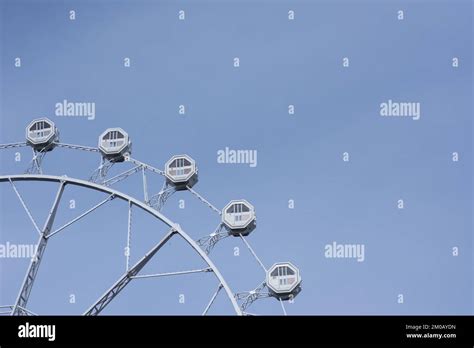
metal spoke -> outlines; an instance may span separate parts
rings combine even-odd
[[[281,307],[285,316],[287,316],[287,313],[283,302],[281,298],[280,297],[279,301],[281,305]]]
[[[47,243],[47,239],[42,235],[41,235],[37,244],[36,252],[34,256],[31,260],[30,265],[24,279],[16,301],[15,306],[11,314],[12,315],[21,315],[21,309],[17,308],[20,306],[25,307],[28,301],[37,273],[39,269],[39,265],[42,259]]]
[[[144,167],[141,167],[142,171],[142,176],[143,188],[144,198],[144,202],[148,203],[149,200],[148,195],[148,188],[147,181],[146,172]]]
[[[258,257],[250,245],[243,236],[242,234],[239,234],[240,237],[243,241],[261,267],[265,272],[266,273],[267,271],[266,267],[264,265]]]
[[[208,272],[212,272],[212,268],[208,267],[207,268],[184,271],[170,272],[153,274],[145,275],[139,275],[130,277],[134,279],[145,278],[164,277],[169,276],[180,275],[197,273]]]
[[[153,172],[164,176],[164,171],[161,170],[145,163],[137,160],[129,156],[125,158],[126,160],[134,164],[142,167]]]
[[[216,291],[213,295],[210,301],[206,307],[202,314],[203,316],[207,315],[208,312],[218,295],[220,291],[223,287],[224,286],[220,283]]]
[[[45,238],[49,238],[63,230],[74,223],[81,219],[101,206],[114,198],[115,196],[116,195],[112,194],[105,199],[83,213],[57,229],[53,232],[48,234]]]
[[[102,182],[103,185],[108,186],[112,185],[125,179],[137,172],[142,168],[140,166],[136,166],[121,173],[109,179]]]
[[[44,225],[42,232],[43,235],[47,237],[48,235],[51,231],[60,202],[63,193],[66,185],[64,181],[63,180],[60,184],[59,188],[54,201],[47,218]]]
[[[85,315],[97,315],[113,300],[140,271],[172,236],[178,232],[174,229],[171,229],[160,242],[153,247],[150,251],[129,270],[108,290],[83,314]]]
[[[64,143],[54,142],[54,145],[58,146],[58,147],[70,149],[87,151],[90,152],[99,152],[98,148],[85,146],[80,145],[68,144]]]
[[[65,186],[65,182],[61,181],[54,201],[44,225],[43,229],[40,233],[40,237],[37,246],[35,254],[31,261],[20,290],[11,315],[20,315],[22,311],[26,311],[26,307],[36,276],[37,275],[42,258],[47,245],[47,236],[50,231],[55,219],[57,211]]]
[[[37,231],[40,236],[41,234],[41,232],[38,226],[31,213],[23,199],[12,180],[10,178],[9,181],[11,184],[15,192],[23,207],[34,226]]]
[[[131,234],[132,214],[132,204],[130,200],[128,203],[128,214],[127,243],[126,262],[126,269],[128,272],[129,268],[129,263],[131,251],[130,247],[131,245]]]
[[[23,147],[27,146],[26,142],[18,142],[16,143],[0,144],[0,149],[4,149],[15,148]]]
[[[177,229],[180,236],[190,245],[194,248],[194,249],[207,264],[212,268],[214,273],[220,282],[223,286],[225,291],[235,310],[237,315],[242,315],[242,312],[236,301],[233,293],[232,293],[230,288],[218,269],[216,268],[214,264],[204,251],[203,251],[189,235],[184,232],[178,224],[175,224],[176,229]]]
[[[221,210],[219,210],[213,205],[189,186],[186,186],[187,190],[188,190],[196,197],[214,211],[218,213],[217,214],[221,215]]]

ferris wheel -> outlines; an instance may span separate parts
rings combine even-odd
[[[189,313],[207,315],[219,295],[226,297],[236,315],[255,315],[247,310],[255,301],[265,298],[274,298],[280,303],[283,314],[286,315],[284,301],[291,301],[301,290],[301,277],[299,269],[290,262],[276,262],[268,269],[255,252],[246,238],[256,227],[256,212],[254,206],[245,199],[232,200],[222,209],[218,209],[194,189],[198,179],[198,168],[195,161],[186,154],[172,156],[162,170],[132,157],[132,142],[127,132],[120,128],[108,128],[100,135],[97,147],[77,145],[60,142],[59,131],[54,122],[46,118],[40,118],[32,121],[26,128],[26,138],[23,142],[0,144],[0,149],[5,150],[23,147],[30,147],[32,151],[32,158],[24,174],[10,174],[0,173],[0,183],[10,186],[19,203],[39,236],[37,244],[15,302],[0,306],[2,315],[40,315],[28,309],[28,303],[48,242],[58,234],[113,200],[119,200],[126,203],[127,226],[126,271],[89,306],[83,315],[98,315],[113,301],[132,280],[137,281],[141,278],[153,278],[177,276],[193,273],[212,273],[217,281],[217,287],[207,303],[202,304],[202,313]],[[250,291],[234,292],[210,256],[217,243],[225,238],[240,238],[263,271],[262,281]],[[176,223],[161,212],[169,197],[178,191],[187,191],[219,216],[217,226],[213,232],[195,240]],[[204,268],[184,271],[148,274],[143,274],[142,270],[171,239],[181,237],[190,249],[200,257],[205,264]],[[56,147],[74,151],[83,151],[101,156],[98,167],[91,171],[88,178],[77,178],[72,176],[46,174],[43,169],[43,161]],[[134,263],[130,262],[131,240],[133,227],[132,212],[139,210],[150,216],[156,224],[165,224],[167,231],[158,242]],[[55,221],[60,211],[59,206],[66,188],[73,186],[84,190],[95,191],[105,194],[105,198],[66,223],[56,227]],[[50,204],[49,212],[43,224],[39,224],[35,219],[17,184],[24,181],[36,184],[43,182],[56,183],[57,187],[53,202],[43,204]],[[139,175],[144,197],[138,198],[114,188],[114,185],[129,178],[134,175]],[[149,194],[149,185],[151,178],[163,181],[161,190],[154,194]],[[124,166],[116,175],[109,175],[112,166]]]

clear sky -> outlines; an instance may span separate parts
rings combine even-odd
[[[267,267],[278,261],[291,261],[301,269],[303,291],[286,307],[289,314],[473,314],[472,97],[472,1],[290,1],[286,0],[226,1],[60,1],[0,0],[0,144],[24,140],[24,127],[34,118],[48,116],[59,126],[62,142],[95,146],[99,135],[106,127],[122,127],[132,136],[134,157],[162,169],[171,155],[187,153],[197,161],[200,180],[194,188],[220,209],[231,199],[245,198],[256,207],[258,223],[248,240]],[[125,202],[113,201],[50,240],[28,305],[32,311],[43,314],[80,314],[125,271],[124,249],[127,235],[127,210]],[[192,274],[183,277],[135,280],[106,308],[105,314],[201,314],[218,284],[212,274]],[[264,280],[264,274],[241,241],[231,237],[219,242],[210,255],[234,291],[250,290]],[[171,197],[162,212],[196,239],[214,231],[220,217],[185,191]],[[35,244],[38,237],[9,184],[0,184],[0,243]],[[86,179],[98,165],[100,155],[55,149],[44,160],[45,173]],[[144,270],[144,274],[202,268],[203,262],[176,236]],[[132,262],[138,260],[166,232],[166,226],[137,211],[133,214]],[[0,257],[0,306],[14,303],[29,260]],[[58,227],[103,199],[105,195],[68,186],[56,222]],[[16,184],[39,224],[43,223],[57,188],[55,184]],[[0,174],[22,174],[31,158],[31,148],[0,151]],[[388,101],[420,103],[420,119],[380,116],[380,104]],[[55,104],[63,101],[95,103],[95,118],[56,116]],[[257,151],[258,165],[217,163],[217,151],[227,148]],[[364,244],[365,260],[325,258],[326,244]],[[250,313],[281,314],[281,309],[276,299],[263,299],[249,308]],[[115,187],[139,198],[143,197],[138,176]],[[229,302],[221,292],[210,314],[231,313]],[[162,177],[149,177],[150,192],[161,189]],[[130,164],[119,164],[111,173],[130,168]],[[179,10],[185,10],[185,21],[178,20]],[[178,209],[179,199],[185,199],[185,209]],[[295,107],[295,115],[288,115],[289,104]],[[179,115],[179,105],[184,105],[187,113]],[[124,67],[124,58],[130,58],[131,67]],[[69,200],[76,200],[76,209],[70,209]],[[294,10],[294,20],[287,19],[289,10]],[[349,67],[343,67],[343,57],[349,58]],[[21,153],[21,162],[15,162],[15,152]],[[235,57],[240,59],[240,67],[233,67]],[[15,67],[15,58],[21,58],[21,67]],[[343,152],[349,153],[349,162],[343,161]],[[459,161],[453,162],[453,151],[459,154]],[[453,68],[453,57],[458,58],[459,66]],[[294,210],[288,207],[288,200],[294,200]],[[240,256],[234,256],[234,247],[240,248]],[[70,20],[70,10],[75,10],[75,20]],[[401,198],[405,208],[396,207]],[[186,303],[178,303],[182,293]],[[397,303],[401,293],[405,303]]]

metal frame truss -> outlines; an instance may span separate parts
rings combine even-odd
[[[43,174],[41,165],[46,154],[46,148],[44,148],[40,150],[32,149],[33,155],[31,162],[30,160],[30,164],[24,173],[28,174],[37,174],[35,173]]]
[[[198,245],[205,249],[206,254],[209,254],[217,243],[221,240],[230,236],[230,234],[222,223],[220,223],[214,232],[197,240]]]
[[[98,153],[99,148],[54,142],[40,150],[32,148],[33,157],[29,164],[26,174],[0,176],[0,182],[10,182],[13,189],[39,236],[36,252],[32,259],[14,305],[8,306],[0,306],[0,314],[5,314],[1,309],[10,307],[10,315],[36,315],[26,308],[49,238],[50,238],[82,219],[108,202],[116,198],[127,202],[128,206],[127,246],[125,273],[83,314],[88,315],[97,315],[134,279],[144,279],[183,275],[197,273],[213,273],[219,282],[217,288],[202,314],[206,316],[223,288],[237,315],[253,315],[245,310],[255,301],[261,298],[273,296],[266,289],[265,281],[252,291],[234,294],[217,268],[208,256],[219,241],[232,235],[223,223],[219,223],[214,232],[195,241],[176,224],[160,213],[168,198],[176,192],[176,187],[165,179],[161,190],[156,195],[148,196],[147,172],[165,177],[164,171],[126,155],[123,162],[132,164],[132,167],[112,177],[107,177],[110,169],[116,163],[102,157],[99,167],[92,173],[88,180],[84,180],[43,174],[42,163],[47,152],[55,147],[71,150],[75,150]],[[188,244],[206,263],[207,267],[199,269],[143,275],[139,275],[140,271],[167,242],[176,234],[183,238]],[[137,263],[130,267],[130,259],[132,235],[132,207],[141,209],[167,225],[170,229],[163,239],[145,254]],[[59,183],[59,188],[43,228],[39,228],[23,198],[15,185],[16,181],[31,181],[54,182]],[[52,229],[60,201],[66,185],[73,185],[105,193],[107,197],[60,227]],[[128,178],[141,171],[143,188],[143,200],[139,200],[119,191],[112,189],[111,186]],[[186,185],[186,190],[209,208],[220,216],[222,212],[191,187]],[[243,235],[239,236],[262,269],[266,272],[266,268]],[[0,144],[0,149],[11,149],[29,146],[25,141],[20,143]],[[284,314],[286,313],[282,300],[280,301]]]
[[[144,257],[140,260],[131,268],[108,290],[83,314],[85,315],[97,315],[106,307],[141,270],[152,258],[159,250],[177,231],[173,229],[171,229],[160,242],[155,245],[151,250],[146,253]]]
[[[265,282],[264,282],[259,285],[259,286],[252,290],[247,292],[243,292],[235,294],[235,298],[239,301],[241,301],[240,307],[242,311],[242,312],[246,312],[246,309],[254,302],[259,299],[271,297],[271,294],[267,291],[265,291],[267,287]]]
[[[50,232],[55,219],[60,200],[64,191],[65,185],[65,181],[60,181],[60,185],[54,201],[40,235],[35,254],[30,263],[30,265],[22,285],[12,312],[12,315],[19,315],[26,307],[41,261],[48,242],[47,236]],[[10,183],[14,184],[10,179]],[[25,203],[24,206],[26,208]]]
[[[155,209],[141,201],[126,194],[106,186],[83,180],[66,177],[46,175],[22,175],[0,176],[0,182],[10,182],[17,193],[20,201],[30,217],[31,221],[34,222],[26,204],[19,193],[14,183],[21,181],[59,182],[60,186],[44,227],[40,232],[40,239],[35,257],[30,266],[14,307],[13,315],[25,315],[27,301],[37,275],[41,259],[47,244],[48,239],[94,211],[107,202],[116,198],[128,202],[129,210],[129,235],[131,239],[131,206],[137,207],[169,226],[170,230],[163,240],[152,248],[140,261],[126,271],[124,275],[92,305],[85,314],[90,315],[95,315],[100,313],[120,292],[132,279],[160,277],[196,273],[211,273],[215,275],[230,301],[237,315],[243,314],[229,286],[218,269],[208,256],[190,236],[184,232],[180,226],[174,223]],[[208,267],[196,270],[172,272],[139,276],[139,272],[144,266],[174,234],[178,234],[188,243],[206,263]],[[52,228],[62,194],[66,185],[74,185],[109,194],[105,199],[67,223],[56,229]]]
[[[147,203],[156,210],[161,211],[168,198],[176,192],[176,188],[172,185],[171,185],[166,181],[165,181],[161,190],[156,194],[150,197],[150,198]]]
[[[103,184],[108,172],[114,164],[114,162],[112,162],[102,157],[98,168],[94,170],[89,179],[92,182],[97,183],[101,183]]]

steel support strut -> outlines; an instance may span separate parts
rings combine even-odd
[[[171,229],[160,242],[155,245],[148,253],[131,268],[108,290],[83,314],[85,315],[98,315],[123,289],[141,270],[151,259],[166,242],[177,232],[175,229]]]
[[[161,210],[169,197],[176,192],[176,190],[174,186],[170,185],[166,182],[165,182],[162,189],[156,194],[151,197],[147,203],[152,207],[158,211],[162,211]]]
[[[216,291],[211,298],[208,304],[202,314],[203,316],[207,315],[208,312],[218,295],[220,291],[223,287],[221,283],[220,283]]]
[[[262,282],[257,288],[248,292],[239,293],[235,294],[236,299],[238,300],[242,300],[243,301],[240,307],[243,312],[245,312],[248,307],[254,302],[259,299],[263,298],[270,297],[270,293],[265,291],[266,287],[266,283]]]
[[[235,298],[234,294],[219,270],[208,256],[190,236],[177,224],[176,224],[159,212],[143,202],[126,194],[106,186],[101,185],[88,181],[74,178],[49,175],[8,175],[6,176],[0,176],[0,182],[31,181],[56,182],[64,182],[68,185],[73,185],[109,194],[110,196],[127,202],[131,202],[133,205],[161,221],[171,228],[175,230],[207,264],[212,270],[212,272],[222,285],[226,295],[231,303],[234,310],[237,315],[243,315],[242,311]]]
[[[30,265],[25,277],[12,312],[12,315],[23,315],[31,292],[45,249],[47,245],[47,238],[53,225],[59,204],[66,185],[64,181],[61,181],[56,196],[45,223],[37,245],[35,254],[31,261]]]

